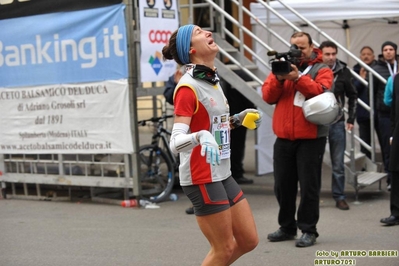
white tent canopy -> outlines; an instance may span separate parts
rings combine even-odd
[[[399,17],[399,0],[285,0],[284,3],[294,9],[304,17],[311,21],[332,21],[354,19],[374,19],[381,20],[381,18],[392,18]],[[273,1],[269,5],[291,22],[297,22],[302,20],[287,9],[279,2]],[[266,19],[266,10],[261,4],[251,3],[251,10],[260,20],[265,21]],[[271,13],[270,22],[272,25],[281,24],[285,24],[278,17]]]
[[[361,47],[368,45],[374,49],[376,56],[381,53],[381,44],[385,41],[389,40],[399,44],[399,25],[393,22],[399,21],[399,0],[308,0],[287,0],[283,2],[292,8],[308,20],[314,24],[323,32],[335,40],[355,55],[358,55]],[[327,39],[318,32],[309,26],[302,26],[306,23],[279,2],[273,0],[270,4],[277,12],[304,31],[309,32],[317,44]],[[294,30],[270,11],[270,27],[288,41]],[[281,42],[275,38],[267,40],[268,33],[252,19],[252,24],[254,33],[259,36],[275,50],[283,52],[288,48]],[[261,4],[257,3],[251,3],[250,8],[252,13],[261,21],[266,24],[267,9]],[[338,55],[339,59],[347,63],[351,67],[356,63],[352,58],[339,52]],[[346,20],[348,28],[343,28],[343,20]],[[258,52],[263,53],[259,47]]]

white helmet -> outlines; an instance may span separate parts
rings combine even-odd
[[[302,107],[305,118],[309,121],[315,124],[320,125],[330,125],[336,122],[340,119],[343,114],[342,106],[338,102],[333,92],[329,91],[325,91],[325,92],[312,98],[305,101]]]

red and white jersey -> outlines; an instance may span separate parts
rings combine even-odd
[[[201,130],[207,130],[211,132],[219,146],[219,155],[221,159],[220,165],[213,165],[206,162],[206,157],[201,156],[201,144],[189,151],[180,153],[180,165],[179,170],[180,186],[186,186],[221,181],[231,176],[230,165],[230,138],[229,115],[229,106],[226,98],[219,84],[213,85],[205,81],[192,78],[187,72],[180,80],[176,87],[174,94],[174,100],[175,114],[181,116],[191,116],[190,132],[197,132]]]

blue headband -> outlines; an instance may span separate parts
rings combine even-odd
[[[177,53],[180,60],[183,64],[187,64],[190,63],[189,52],[191,40],[191,36],[194,28],[195,27],[192,23],[187,25],[183,26],[178,29],[176,44],[177,48]]]

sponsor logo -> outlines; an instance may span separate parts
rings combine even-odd
[[[55,33],[52,40],[43,41],[42,35],[36,35],[34,40],[30,43],[26,43],[21,45],[9,45],[5,46],[0,40],[0,66],[15,67],[27,65],[31,65],[57,63],[61,62],[83,60],[80,64],[81,68],[92,68],[96,66],[99,59],[108,58],[112,56],[123,57],[124,55],[122,44],[123,37],[118,26],[113,26],[112,30],[104,27],[102,36],[88,36],[79,40],[67,39],[62,39],[59,33]]]
[[[157,51],[156,51],[154,56],[151,56],[149,60],[149,63],[157,75],[158,75],[163,66],[162,61],[162,56],[161,52]]]
[[[162,43],[167,44],[169,41],[169,39],[172,34],[172,32],[171,31],[163,30],[151,30],[149,33],[149,39],[151,43]]]

